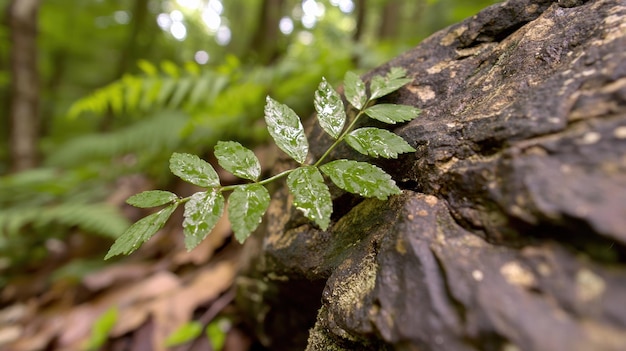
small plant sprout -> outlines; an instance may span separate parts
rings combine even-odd
[[[315,94],[314,105],[321,128],[335,140],[332,144],[314,164],[306,164],[309,148],[308,142],[300,119],[291,108],[267,97],[264,115],[269,133],[279,148],[297,162],[299,166],[262,180],[260,162],[252,151],[233,141],[217,142],[214,153],[220,166],[237,177],[247,180],[244,184],[222,186],[215,170],[209,163],[194,155],[175,152],[170,159],[170,168],[173,174],[187,182],[206,189],[185,198],[180,198],[174,193],[159,190],[147,191],[132,196],[126,201],[131,205],[143,208],[166,206],[160,210],[134,223],[115,241],[105,258],[131,253],[161,229],[177,207],[184,204],[184,218],[183,225],[186,248],[190,250],[197,246],[211,231],[227,206],[229,219],[236,239],[243,243],[258,226],[270,203],[270,195],[265,185],[278,179],[286,177],[287,186],[294,199],[295,207],[322,230],[328,229],[332,212],[332,200],[324,175],[341,189],[365,197],[374,197],[382,200],[401,192],[390,176],[380,168],[369,163],[345,159],[324,162],[332,150],[344,141],[355,150],[362,154],[374,157],[395,158],[400,154],[415,151],[406,141],[399,136],[386,130],[372,127],[356,128],[357,121],[365,115],[373,119],[389,124],[410,121],[419,115],[419,109],[410,106],[391,104],[373,104],[374,100],[397,90],[409,82],[404,69],[393,67],[387,75],[373,77],[369,85],[369,94],[365,84],[358,75],[348,71],[344,81],[345,97],[356,111],[355,117],[349,122],[341,97],[323,77]],[[223,194],[230,192],[227,202]]]

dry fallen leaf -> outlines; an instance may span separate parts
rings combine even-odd
[[[125,262],[120,264],[116,264],[105,268],[93,273],[89,274],[83,278],[83,285],[91,291],[98,291],[124,282],[135,281],[147,276],[153,270],[154,265],[144,262]]]
[[[165,341],[171,333],[192,319],[194,310],[199,306],[216,298],[232,285],[236,271],[236,267],[234,261],[222,261],[201,270],[189,285],[180,288],[170,294],[163,295],[149,304],[149,306],[144,306],[150,313],[154,321],[153,350],[165,350]],[[116,325],[111,335],[121,335],[129,330]],[[126,312],[124,310],[119,318],[123,320]],[[132,313],[130,309],[127,313]]]
[[[171,272],[161,271],[146,279],[139,281],[127,287],[119,288],[109,293],[94,301],[81,305],[70,313],[66,321],[66,326],[71,324],[72,328],[65,328],[60,334],[58,338],[59,346],[65,346],[76,345],[88,339],[93,324],[97,318],[101,315],[108,309],[114,306],[118,306],[121,310],[125,310],[129,306],[143,303],[159,297],[162,294],[166,294],[180,286],[179,278]],[[120,316],[119,321],[125,320]]]

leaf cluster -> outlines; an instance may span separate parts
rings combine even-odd
[[[345,97],[357,112],[353,120],[348,120],[345,106],[339,94],[323,78],[315,93],[314,105],[321,128],[335,141],[315,163],[307,164],[309,146],[301,120],[292,109],[267,96],[264,114],[269,133],[279,148],[299,164],[297,168],[288,170],[260,181],[261,169],[260,162],[252,151],[234,141],[218,142],[214,153],[220,166],[232,174],[249,182],[241,185],[222,186],[213,166],[197,156],[184,153],[174,153],[170,159],[170,171],[184,181],[206,189],[185,198],[179,198],[175,193],[159,190],[147,191],[130,197],[127,201],[131,205],[144,208],[166,206],[159,211],[140,220],[127,229],[112,246],[106,257],[131,253],[160,230],[178,206],[184,206],[184,217],[183,226],[186,246],[189,251],[199,244],[210,232],[226,209],[237,241],[242,242],[257,228],[270,203],[270,194],[264,185],[283,177],[287,177],[287,186],[294,199],[294,204],[305,216],[323,230],[329,228],[332,211],[332,202],[329,188],[325,181],[324,175],[340,189],[365,197],[373,197],[383,200],[401,192],[390,175],[370,163],[344,159],[323,163],[331,151],[343,141],[360,153],[375,157],[396,158],[398,154],[415,151],[406,141],[399,136],[386,130],[370,127],[354,129],[357,122],[363,115],[388,124],[410,121],[418,115],[419,109],[409,106],[390,104],[373,105],[374,100],[395,91],[411,81],[400,68],[392,68],[387,75],[373,77],[368,88],[357,74],[348,72],[344,78]],[[223,193],[232,191],[227,202]]]

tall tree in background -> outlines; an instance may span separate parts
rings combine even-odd
[[[38,160],[38,152],[37,147],[39,128],[39,78],[37,66],[37,15],[41,0],[12,0],[8,8],[8,14],[10,31],[11,49],[10,57],[11,71],[10,123],[10,147],[11,167],[14,172],[36,167]]]
[[[146,22],[151,21],[150,14],[148,10],[149,0],[135,0],[133,5],[131,19],[129,23],[129,33],[127,41],[123,50],[121,50],[120,57],[116,74],[116,78],[121,76],[130,70],[132,65],[137,58],[142,54],[139,53],[145,53],[146,48],[139,39],[142,31],[146,26]],[[148,37],[153,37],[153,35]]]
[[[382,16],[381,21],[378,32],[378,38],[382,40],[391,40],[395,38],[398,34],[398,28],[401,23],[400,13],[405,2],[394,0],[390,0],[384,4],[382,11]]]
[[[249,48],[257,55],[258,62],[262,64],[267,64],[273,62],[280,54],[277,43],[280,37],[279,27],[278,24],[282,15],[284,0],[262,0],[261,7],[259,14],[258,25]]]
[[[355,29],[353,35],[353,39],[355,43],[360,41],[364,31],[366,14],[366,0],[357,0],[355,5],[356,9],[356,24]]]

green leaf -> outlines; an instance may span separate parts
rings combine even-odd
[[[308,143],[303,127],[299,118],[295,112],[287,106],[279,103],[268,96],[266,100],[265,113],[265,120],[270,134],[275,141],[278,147],[299,163],[302,164],[305,162],[308,151]]]
[[[220,185],[219,178],[213,167],[207,162],[199,158],[198,156],[184,153],[173,153],[170,159],[170,168],[171,172],[185,181],[198,186],[208,188],[217,187]]]
[[[169,104],[168,102],[168,107],[172,109],[178,108],[181,103],[192,87],[194,82],[193,78],[188,77],[184,78],[181,78],[178,82],[176,90],[170,99]]]
[[[317,167],[309,166],[299,168],[290,173],[287,180],[287,184],[291,193],[294,195],[294,203],[297,208],[302,211],[307,218],[315,222],[322,230],[326,230],[329,225],[332,212],[332,201],[328,186],[324,182],[323,177]]]
[[[231,328],[231,321],[225,318],[218,318],[209,324],[206,329],[206,334],[211,344],[213,350],[222,350],[226,340],[227,331]]]
[[[161,88],[162,82],[158,77],[151,77],[143,80],[143,94],[140,102],[138,107],[140,111],[147,111],[153,108],[156,102],[159,92]]]
[[[113,306],[106,311],[100,316],[98,318],[93,325],[91,330],[91,334],[86,346],[86,350],[99,350],[106,342],[108,338],[110,332],[115,325],[118,319],[118,306]]]
[[[177,65],[171,61],[166,60],[161,62],[161,69],[169,76],[174,78],[178,78],[180,75],[178,65]]]
[[[400,68],[392,68],[389,74],[385,77],[377,76],[373,78],[370,84],[371,99],[375,99],[386,95],[397,90],[408,83],[413,81],[409,78],[404,78],[405,74],[404,70]]]
[[[364,112],[370,117],[379,121],[390,124],[394,124],[398,122],[402,122],[409,121],[418,116],[421,111],[417,108],[405,105],[387,104],[379,104],[367,108]]]
[[[159,84],[160,89],[157,96],[155,103],[158,106],[164,106],[167,100],[170,96],[176,87],[177,80],[169,78],[163,78],[160,85]]]
[[[362,128],[353,131],[348,135],[346,137],[346,142],[353,148],[360,153],[374,157],[395,158],[401,153],[417,151],[409,145],[404,139],[397,135],[386,130],[375,128]]]
[[[136,250],[139,246],[151,238],[157,231],[161,229],[179,204],[175,203],[159,211],[141,219],[129,227],[113,244],[105,257],[105,260],[119,254],[129,254]]]
[[[259,184],[251,184],[237,187],[229,197],[228,214],[235,237],[242,244],[258,226],[270,202],[270,195],[264,186]]]
[[[154,77],[158,74],[158,70],[155,65],[148,61],[144,59],[139,59],[141,60],[138,60],[137,64],[140,70],[150,77]]]
[[[191,321],[176,329],[173,333],[169,335],[165,341],[165,346],[170,347],[179,345],[184,344],[195,339],[202,334],[203,330],[203,324],[197,321]]]
[[[229,172],[241,178],[257,181],[261,172],[261,168],[259,160],[252,151],[246,148],[237,142],[229,141],[228,142],[218,141],[215,147],[215,155],[220,165]]]
[[[367,101],[366,89],[364,83],[358,75],[352,72],[347,72],[344,79],[344,92],[347,99],[353,106],[360,110],[364,107]]]
[[[405,69],[401,67],[392,67],[389,72],[387,76],[387,79],[391,81],[393,80],[405,78],[406,76],[406,69]]]
[[[208,74],[206,74],[194,81],[194,84],[189,94],[188,104],[192,106],[198,105],[201,100],[207,96],[209,91],[212,87],[213,82],[211,78]]]
[[[126,202],[130,205],[141,208],[147,208],[159,206],[174,202],[178,200],[178,196],[175,194],[167,191],[157,190],[152,190],[150,191],[145,191],[134,195],[128,198]]]
[[[336,139],[338,138],[343,129],[346,119],[345,109],[340,96],[323,77],[322,80],[315,94],[314,104],[318,115],[318,120],[323,130]]]
[[[185,243],[187,250],[191,250],[197,246],[210,232],[214,227],[221,216],[224,208],[224,198],[220,191],[214,190],[203,192],[198,192],[192,195],[189,200],[185,205],[184,213],[183,230],[185,237]]]
[[[126,111],[132,111],[137,110],[138,105],[143,91],[143,84],[142,80],[137,78],[130,75],[124,75],[121,81],[124,86],[125,84],[125,107]]]
[[[321,170],[340,188],[352,193],[358,194],[365,197],[375,197],[384,201],[389,195],[400,194],[400,190],[395,184],[390,175],[385,172],[381,169],[368,163],[343,159],[330,162],[321,166]]]

